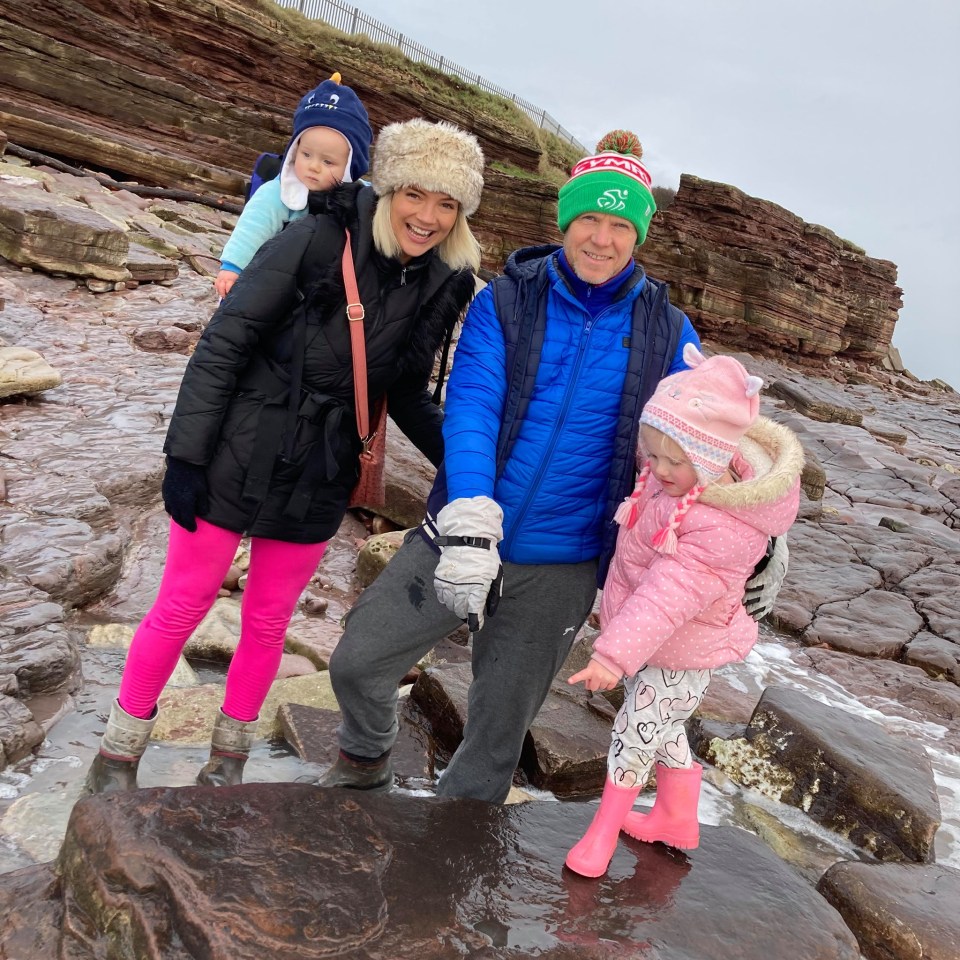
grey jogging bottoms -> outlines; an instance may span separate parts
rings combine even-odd
[[[597,562],[593,560],[576,564],[524,565],[504,563],[503,594],[496,615],[486,618],[482,630],[473,637],[472,676],[464,738],[443,775],[436,792],[441,796],[471,797],[500,804],[507,796],[525,737],[595,600]],[[462,622],[437,600],[432,581],[438,556],[417,532],[409,536],[374,583],[363,592],[345,620],[345,630],[329,662],[331,680],[343,716],[338,732],[341,749],[358,756],[377,757],[392,747],[397,735],[398,681],[438,642]]]

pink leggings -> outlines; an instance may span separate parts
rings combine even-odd
[[[193,534],[171,521],[168,553],[157,599],[134,635],[125,665],[118,698],[121,707],[132,716],[145,719],[151,715],[162,690],[172,674],[188,638],[213,605],[242,536],[197,519],[197,530]],[[240,640],[227,674],[223,713],[244,723],[256,719],[276,675],[282,653],[286,630],[300,594],[313,575],[325,551],[327,543],[300,544],[253,537],[248,575],[242,601]]]

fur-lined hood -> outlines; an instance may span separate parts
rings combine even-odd
[[[725,485],[709,484],[699,498],[701,504],[718,507],[770,536],[779,536],[785,533],[793,521],[793,516],[783,510],[784,500],[795,500],[804,463],[803,450],[794,433],[786,427],[761,415],[741,439],[731,465],[741,478],[740,482]]]

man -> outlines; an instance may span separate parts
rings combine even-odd
[[[389,753],[397,734],[397,685],[407,670],[463,620],[473,630],[472,675],[464,739],[440,780],[437,794],[502,802],[507,795],[525,735],[593,605],[598,584],[602,586],[616,537],[613,512],[633,488],[639,414],[661,378],[683,368],[683,344],[700,342],[688,319],[667,301],[666,286],[648,278],[632,256],[645,237],[656,206],[636,136],[618,130],[598,143],[598,153],[580,161],[559,193],[558,218],[564,245],[522,249],[511,255],[504,273],[478,294],[467,315],[448,385],[444,427],[445,457],[430,498],[427,518],[355,604],[330,662],[331,680],[342,711],[339,758],[320,785],[382,790],[393,782]]]

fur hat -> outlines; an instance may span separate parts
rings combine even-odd
[[[727,468],[742,436],[753,423],[759,412],[759,392],[763,385],[762,379],[749,374],[740,362],[730,356],[716,356],[706,359],[692,343],[686,343],[682,357],[691,369],[681,371],[663,379],[642,411],[641,422],[663,433],[679,445],[693,466],[701,483],[706,484],[719,478]]]
[[[588,212],[599,212],[621,217],[631,222],[637,231],[638,245],[644,242],[656,205],[651,189],[652,177],[640,161],[643,151],[637,136],[629,131],[615,130],[607,134],[598,142],[595,155],[580,160],[572,169],[570,178],[559,191],[557,212],[559,229],[564,232],[576,217]]]
[[[429,122],[419,117],[405,122],[390,124],[381,130],[376,140],[370,178],[377,195],[384,196],[405,186],[417,186],[427,191],[444,193],[458,200],[465,216],[471,216],[479,206],[483,184],[484,156],[474,136],[447,122]]]
[[[367,112],[356,93],[348,86],[341,84],[341,74],[335,72],[330,79],[324,81],[302,98],[293,116],[293,134],[287,150],[288,155],[304,131],[311,127],[319,126],[328,127],[340,133],[346,140],[351,149],[344,178],[345,182],[356,181],[367,172],[373,135]]]

